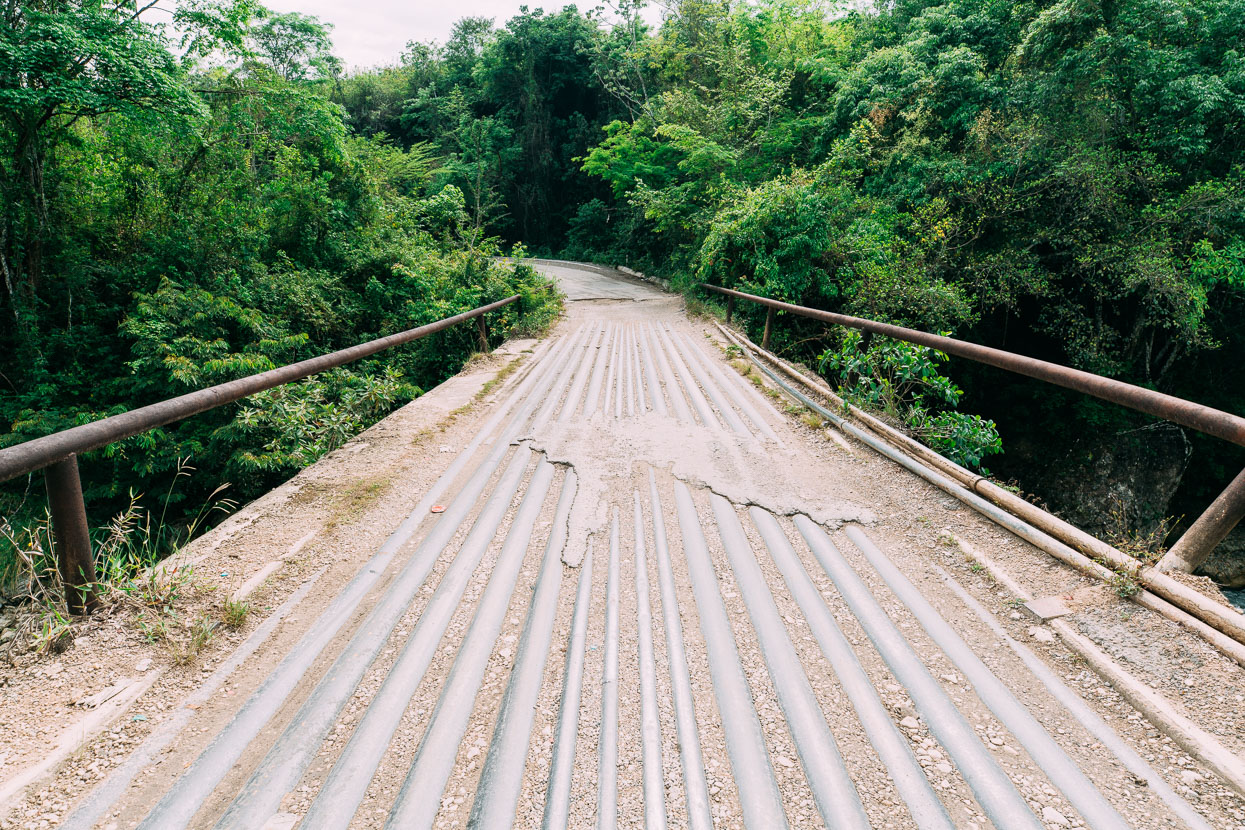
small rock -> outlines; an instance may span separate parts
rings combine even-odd
[[[1030,636],[1041,643],[1049,644],[1055,642],[1055,635],[1049,629],[1037,626],[1031,626],[1029,629]]]
[[[6,643],[16,637],[16,630],[9,628],[5,628],[0,634],[0,643]]]
[[[1193,770],[1184,770],[1179,774],[1184,783],[1192,787],[1204,779],[1204,776]]]
[[[1070,821],[1060,812],[1051,806],[1047,806],[1042,808],[1042,818],[1045,823],[1062,827],[1066,827],[1070,826]]]
[[[918,730],[920,727],[920,723],[916,718],[909,716],[902,718],[900,723],[904,727],[911,730]]]
[[[152,664],[152,658],[143,658],[135,666],[136,671],[140,672],[144,672],[148,670]]]

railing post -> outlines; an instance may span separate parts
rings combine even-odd
[[[476,318],[477,323],[479,346],[480,351],[487,354],[489,350],[487,327],[484,314]]]
[[[770,306],[767,310],[766,320],[762,342],[762,348],[768,351],[770,344],[772,326],[775,314],[775,309]]]
[[[1202,564],[1245,516],[1245,471],[1244,469],[1162,558],[1157,565],[1159,571],[1169,572],[1174,571],[1190,573]]]
[[[65,587],[66,601],[69,613],[75,615],[89,613],[98,604],[94,589],[96,578],[83,496],[76,454],[45,468],[45,480],[56,543],[58,568]]]
[[[730,324],[732,321],[734,300],[733,296],[728,295],[726,307],[726,323]]]

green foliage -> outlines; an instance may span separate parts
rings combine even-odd
[[[924,443],[959,464],[978,467],[986,456],[1002,452],[1002,442],[994,422],[973,414],[954,411],[964,393],[951,380],[938,372],[939,365],[948,359],[946,354],[931,348],[875,336],[868,342],[858,330],[848,330],[839,349],[824,351],[819,360],[821,372],[837,378],[843,398],[864,408],[881,412],[901,422]]]
[[[463,193],[472,226],[549,253],[562,246],[571,220],[586,195],[605,195],[606,187],[580,171],[574,161],[600,139],[599,128],[625,112],[600,84],[602,31],[595,19],[569,8],[555,13],[525,9],[499,28],[488,18],[464,18],[457,23],[445,45],[411,43],[399,64],[338,79],[331,94],[346,109],[346,121],[364,136],[386,135],[403,148],[423,143],[434,149],[442,163],[433,178],[434,187],[450,183]]]
[[[341,62],[331,53],[332,45],[330,35],[332,26],[313,17],[296,12],[280,13],[266,11],[256,25],[251,28],[249,36],[257,53],[286,81],[297,81],[311,78],[334,77],[341,72]]]
[[[409,135],[351,133],[348,113],[330,99],[338,71],[325,25],[307,16],[272,14],[249,0],[193,0],[176,9],[182,56],[130,6],[79,0],[9,4],[0,13],[0,409],[2,447],[179,394],[415,327],[520,292],[525,302],[490,317],[492,336],[539,329],[557,315],[558,298],[531,268],[500,259],[506,250],[471,215],[464,190],[451,181],[464,157]],[[171,492],[158,519],[144,518],[153,548],[117,560],[147,561],[169,553],[196,525],[195,509],[225,480],[238,500],[250,499],[458,369],[476,347],[474,327],[459,327],[341,370],[111,445],[80,459],[90,516],[126,515],[136,492]],[[23,479],[0,486],[0,515],[16,528],[39,525],[42,489]],[[0,542],[0,571],[14,562],[18,541]],[[174,490],[187,458],[204,472]],[[113,568],[101,551],[101,570]]]
[[[417,388],[403,382],[397,368],[390,366],[375,374],[361,374],[338,370],[261,393],[246,400],[232,427],[237,434],[236,444],[241,447],[234,455],[233,461],[243,472],[262,471],[294,472],[340,446],[400,403],[414,398],[420,393]]]

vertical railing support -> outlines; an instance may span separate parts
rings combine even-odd
[[[771,307],[767,310],[766,319],[762,342],[762,348],[768,350],[770,346],[771,334],[773,322],[775,314],[775,309]]]
[[[489,349],[487,326],[484,315],[476,317],[477,323],[479,347],[480,351],[487,354]]]
[[[727,299],[725,320],[728,325],[732,322],[733,313],[734,297],[728,295]]]
[[[1157,565],[1158,570],[1166,572],[1173,571],[1191,573],[1207,559],[1213,551],[1245,517],[1245,471],[1244,469],[1162,558]]]
[[[76,615],[88,613],[98,604],[94,589],[96,579],[84,501],[76,454],[45,468],[45,481],[55,537],[59,573],[65,586],[66,600],[69,613]]]

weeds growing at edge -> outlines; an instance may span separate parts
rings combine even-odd
[[[1117,496],[1113,501],[1108,516],[1105,536],[1107,542],[1122,552],[1147,565],[1155,564],[1167,550],[1164,543],[1175,521],[1174,517],[1165,517],[1159,520],[1155,527],[1147,531],[1134,527],[1132,522],[1122,501]]]
[[[137,628],[152,642],[166,642],[176,662],[192,660],[211,639],[214,621],[183,621],[177,606],[195,582],[191,567],[153,567],[179,551],[214,513],[230,513],[237,505],[221,495],[228,485],[221,485],[211,494],[193,520],[182,527],[166,523],[168,508],[179,480],[192,474],[194,469],[183,459],[160,507],[158,519],[142,502],[142,495],[131,492],[129,506],[101,528],[91,532],[96,566],[96,582],[90,586],[99,598],[99,612],[135,611]],[[0,522],[0,535],[17,553],[16,562],[5,581],[21,586],[24,601],[4,614],[6,622],[0,635],[0,657],[13,662],[19,653],[53,654],[62,652],[71,644],[74,620],[65,613],[65,587],[56,564],[56,547],[50,517],[46,514],[38,523],[19,529]]]
[[[1141,585],[1137,582],[1135,574],[1123,569],[1113,571],[1113,575],[1108,584],[1120,599],[1128,599],[1138,594],[1143,590]]]
[[[686,313],[690,319],[725,319],[725,314],[724,309],[715,304],[691,297],[687,297],[685,301],[685,307]]]

